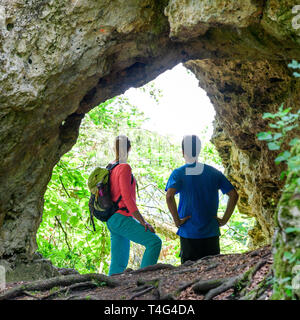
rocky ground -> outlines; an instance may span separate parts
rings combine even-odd
[[[10,283],[0,295],[0,300],[213,300],[268,300],[272,293],[272,258],[270,245],[242,254],[230,254],[206,257],[195,262],[189,261],[178,267],[166,264],[161,264],[137,270],[128,269],[124,273],[108,277],[104,275],[90,274],[86,275],[72,274],[32,282]]]

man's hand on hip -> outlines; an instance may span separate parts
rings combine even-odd
[[[180,219],[177,221],[176,221],[175,225],[176,223],[176,227],[179,227],[184,224],[187,220],[191,218],[191,216],[186,216],[188,217],[185,217],[181,219]]]

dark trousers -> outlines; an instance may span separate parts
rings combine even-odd
[[[192,260],[190,261],[195,261],[207,256],[220,254],[219,237],[220,236],[216,236],[216,237],[205,238],[201,239],[191,239],[180,237],[181,249],[180,255],[182,265],[185,261]]]

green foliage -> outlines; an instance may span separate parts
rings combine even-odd
[[[163,93],[161,89],[157,88],[154,81],[152,81],[148,83],[139,89],[141,90],[141,91],[147,94],[158,104],[159,104],[159,100],[162,96],[163,98]]]
[[[248,245],[249,238],[248,233],[249,229],[254,227],[255,222],[255,218],[251,218],[242,216],[236,208],[232,216],[228,223],[221,229],[220,244],[220,248],[222,253],[226,254],[240,252],[246,252],[248,249],[247,245]],[[225,210],[225,205],[221,206],[218,211],[222,213],[221,216]]]
[[[269,150],[280,150],[281,146],[285,142],[288,132],[298,127],[297,123],[300,113],[300,109],[297,114],[290,114],[291,108],[284,109],[284,103],[279,108],[278,112],[273,114],[271,113],[263,113],[263,119],[270,119],[274,122],[269,123],[269,127],[278,131],[272,132],[271,131],[265,132],[261,132],[257,134],[258,139],[263,141],[267,141]],[[288,161],[291,155],[290,152],[286,150],[279,154],[275,161],[277,164],[283,161]],[[296,144],[299,139],[295,138],[289,142],[289,145],[292,146]]]
[[[270,119],[273,121],[269,123],[269,127],[276,130],[276,131],[261,132],[257,134],[258,139],[262,141],[266,141],[268,145],[269,150],[281,150],[282,145],[286,144],[291,147],[297,144],[300,139],[296,137],[289,141],[287,141],[287,134],[291,131],[299,127],[298,122],[300,114],[300,109],[296,114],[290,113],[291,108],[284,109],[284,103],[279,108],[277,113],[263,113],[263,119]],[[298,156],[291,157],[291,154],[289,150],[284,150],[279,154],[275,160],[275,163],[278,164],[281,162],[286,162],[290,170],[299,170],[300,167],[299,158]],[[283,172],[282,177],[286,176],[287,172]]]
[[[300,232],[300,228],[296,227],[289,227],[285,229],[285,232],[288,233]]]
[[[77,269],[80,273],[95,272],[108,273],[110,261],[110,235],[105,223],[95,220],[96,232],[93,232],[90,224],[88,206],[89,194],[87,182],[90,173],[97,166],[105,166],[114,159],[114,151],[113,147],[114,137],[120,134],[128,135],[132,143],[132,150],[129,156],[129,160],[140,188],[137,204],[145,218],[150,216],[163,225],[166,222],[174,224],[165,202],[165,185],[172,170],[184,164],[180,143],[173,143],[168,136],[162,136],[155,132],[143,129],[142,125],[148,120],[143,114],[122,95],[109,100],[90,111],[86,116],[82,123],[78,140],[72,150],[63,157],[55,167],[45,196],[44,215],[37,236],[38,247],[43,256],[50,259],[57,267],[68,267]],[[233,252],[246,250],[247,229],[252,222],[243,218],[236,212],[222,234],[222,252]],[[171,240],[166,234],[158,234],[163,240],[163,246],[160,258],[162,262],[178,265],[180,261],[179,254],[180,245],[178,240]],[[221,160],[213,144],[209,142],[203,144],[200,161],[216,166],[221,169]],[[144,249],[137,249],[138,245],[132,244],[129,267],[137,267]],[[158,100],[162,93],[151,83],[142,89],[147,94]],[[220,211],[224,211],[226,203],[221,201]],[[207,128],[200,137],[204,142]]]
[[[292,63],[288,64],[288,68],[289,67],[293,69],[299,69],[300,71],[300,62],[299,64],[296,60],[292,60]],[[293,75],[298,78],[299,76],[300,78],[300,73],[296,72],[294,72]]]

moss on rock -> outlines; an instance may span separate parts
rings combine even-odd
[[[298,158],[298,169],[290,171],[279,203],[275,218],[276,222],[275,236],[273,244],[274,260],[275,279],[273,299],[300,299],[300,179],[300,141],[292,150],[292,156]]]

